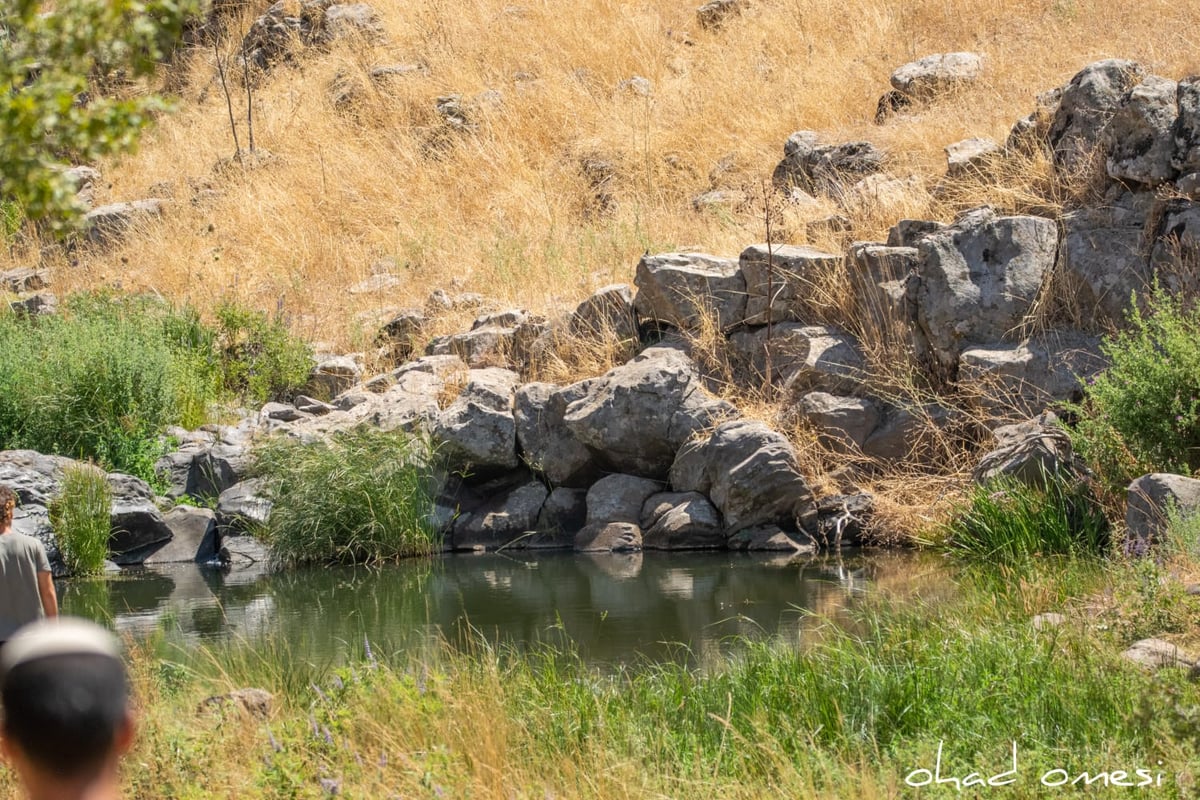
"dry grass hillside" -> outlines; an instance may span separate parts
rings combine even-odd
[[[326,51],[311,49],[269,73],[254,93],[255,144],[276,158],[254,169],[213,169],[235,152],[212,49],[197,48],[167,70],[163,82],[180,97],[178,109],[145,138],[139,153],[105,165],[96,203],[165,195],[176,200],[168,213],[108,252],[50,258],[59,291],[114,284],[206,305],[223,296],[286,315],[299,334],[346,350],[365,346],[381,309],[420,305],[432,290],[471,291],[539,312],[573,305],[594,286],[629,280],[642,251],[690,247],[727,255],[764,238],[763,191],[789,132],[815,129],[830,141],[866,138],[887,150],[893,174],[920,176],[929,186],[944,172],[943,146],[970,136],[1004,137],[1015,120],[1032,110],[1036,93],[1065,82],[1082,65],[1105,56],[1138,59],[1160,74],[1177,77],[1197,69],[1194,4],[1151,0],[756,0],[716,32],[701,29],[693,2],[511,2],[507,0],[373,0],[387,36],[379,42],[343,39]],[[977,50],[988,57],[984,81],[952,98],[874,125],[876,103],[894,67],[924,54],[956,50]],[[920,190],[886,208],[863,209],[847,238],[877,238],[898,215],[950,213]],[[437,97],[460,93],[476,130],[435,141]],[[805,243],[805,220],[835,209],[789,209],[775,229],[776,240]],[[714,187],[740,190],[748,199],[739,205],[696,211],[691,198]],[[229,58],[263,1],[231,20],[221,51]],[[367,77],[373,66],[414,63],[422,68],[378,86]],[[353,292],[349,289],[381,269],[395,275],[385,288]],[[334,85],[358,87],[357,101],[337,111],[330,96]],[[1018,205],[1020,193],[979,186],[979,198]],[[649,80],[648,95],[621,84],[635,75]],[[4,260],[28,265],[32,249],[12,252]],[[245,101],[231,63],[237,114]],[[596,180],[612,202],[598,208]],[[595,161],[614,167],[597,179]]]

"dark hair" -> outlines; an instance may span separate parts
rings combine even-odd
[[[103,766],[127,717],[129,691],[125,667],[119,659],[96,653],[69,653],[40,657],[14,666],[7,674],[0,689],[4,710],[4,731],[37,766],[65,778],[91,777]]]

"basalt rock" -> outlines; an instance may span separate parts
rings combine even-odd
[[[813,526],[815,510],[812,493],[800,472],[792,445],[784,436],[757,422],[735,421],[720,425],[708,438],[690,442],[681,449],[670,471],[670,485],[676,492],[699,492],[707,495],[721,513],[727,536],[762,524],[772,524],[794,531]]]
[[[659,347],[649,349],[628,363],[586,383],[581,396],[568,404],[563,419],[565,425],[575,438],[589,448],[600,463],[612,471],[659,479],[665,477],[680,446],[698,432],[721,418],[735,414],[732,405],[708,395],[693,361],[677,350]]]
[[[746,281],[737,261],[700,254],[668,253],[644,256],[639,262],[635,280],[638,292],[633,305],[641,318],[685,330],[697,329],[705,320],[710,320],[723,332],[742,322],[746,314]]]
[[[1006,340],[1031,310],[1047,273],[1053,266],[1057,249],[1057,230],[1054,221],[1036,217],[999,217],[988,207],[969,212],[951,226],[925,237],[918,246],[921,263],[917,301],[918,323],[938,362],[947,368],[956,365],[960,352],[971,344],[982,344]]]

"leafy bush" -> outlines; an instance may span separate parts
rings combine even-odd
[[[224,301],[216,310],[216,341],[221,353],[221,381],[226,390],[247,400],[260,403],[270,399],[280,399],[306,382],[311,368],[311,351],[305,343],[291,335],[282,321],[270,319],[265,313]]]
[[[329,441],[308,445],[282,438],[268,443],[257,452],[255,472],[267,480],[265,493],[274,505],[265,536],[278,563],[289,565],[331,562],[351,563],[384,561],[433,552],[439,542],[432,521],[435,474],[429,447],[405,434],[358,430],[336,434]]]
[[[98,468],[83,465],[65,470],[59,494],[51,503],[49,510],[53,530],[65,564],[73,575],[95,575],[102,572],[107,555],[110,531],[111,493],[106,474]]]
[[[1101,553],[1107,548],[1109,541],[1107,521],[1085,486],[1069,485],[1053,480],[1046,481],[1044,488],[1033,488],[1012,480],[998,480],[974,487],[966,505],[955,513],[946,530],[945,545],[953,552],[975,560],[1016,563],[1038,555],[1061,554],[1072,555]]]
[[[1161,288],[1155,290],[1144,313],[1135,305],[1128,318],[1129,328],[1108,340],[1103,348],[1112,365],[1092,381],[1083,403],[1076,410],[1080,420],[1073,434],[1074,446],[1098,474],[1108,490],[1121,493],[1133,478],[1151,472],[1165,471],[1192,474],[1200,465],[1200,308],[1189,308]]]
[[[198,426],[208,421],[216,403],[258,401],[261,393],[276,394],[293,389],[299,379],[301,360],[307,369],[308,348],[275,323],[261,321],[239,340],[252,346],[230,346],[231,337],[241,334],[224,322],[215,328],[204,323],[193,308],[177,308],[153,297],[94,293],[70,297],[61,315],[30,319],[0,314],[0,448],[24,448],[96,461],[104,467],[154,479],[153,465],[164,449],[161,433],[168,425]],[[240,314],[244,319],[260,320],[260,316],[225,305],[226,314]],[[287,369],[257,367],[263,363],[287,365]],[[253,375],[253,381],[231,379],[231,375]]]
[[[183,399],[176,379],[175,350],[164,334],[164,318],[171,315],[169,308],[130,302],[103,302],[94,296],[69,305],[62,316],[27,320],[11,316],[0,317],[0,445],[7,448],[19,447],[98,461],[104,466],[148,477],[161,448],[156,437],[165,426],[180,421],[179,404],[207,405],[213,398],[209,394]]]

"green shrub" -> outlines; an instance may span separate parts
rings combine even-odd
[[[169,424],[193,428],[208,421],[216,404],[256,402],[292,389],[308,374],[308,347],[263,315],[224,304],[217,327],[205,324],[193,308],[177,308],[154,297],[91,293],[70,297],[60,315],[30,319],[0,313],[0,449],[23,448],[95,461],[106,468],[154,480],[154,463],[164,450],[161,434]]]
[[[976,560],[1016,563],[1041,555],[1059,554],[1070,555],[1097,554],[1106,550],[1109,541],[1107,521],[1086,487],[1048,480],[1043,488],[1033,488],[1012,480],[998,480],[974,487],[965,506],[955,513],[945,532],[944,545],[952,552]]]
[[[1138,311],[1136,302],[1128,318],[1129,327],[1108,340],[1103,347],[1112,365],[1089,384],[1084,402],[1075,410],[1080,420],[1073,434],[1074,446],[1098,474],[1107,490],[1121,493],[1132,479],[1145,473],[1165,471],[1192,474],[1200,465],[1200,309],[1186,307],[1182,301],[1159,288],[1151,295],[1146,312]]]
[[[78,458],[93,459],[105,467],[148,477],[162,448],[156,437],[165,426],[179,421],[180,388],[176,381],[175,351],[164,335],[162,319],[170,310],[122,302],[102,303],[92,296],[75,306],[69,303],[62,316],[28,320],[10,316],[0,317],[0,444],[7,448],[21,447]],[[213,398],[205,395],[188,400],[194,405],[206,405]]]
[[[271,399],[281,399],[306,382],[311,368],[311,351],[306,344],[291,335],[281,320],[272,320],[264,313],[224,301],[216,310],[216,341],[220,349],[221,379],[225,389],[249,402],[261,403]]]
[[[106,474],[101,470],[88,464],[66,469],[63,476],[59,495],[50,504],[49,513],[56,540],[66,566],[73,575],[94,575],[102,573],[108,553],[112,497]]]
[[[435,470],[428,446],[404,434],[357,430],[334,435],[329,441],[308,445],[282,438],[266,444],[256,454],[255,472],[268,480],[265,492],[274,505],[265,536],[278,563],[289,565],[330,562],[352,563],[385,561],[432,552],[439,543],[432,521]]]

